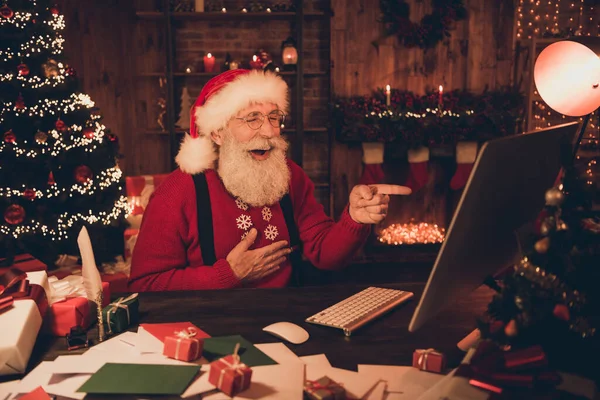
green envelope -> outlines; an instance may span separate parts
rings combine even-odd
[[[156,394],[171,395],[181,395],[196,376],[201,367],[197,366],[167,365],[129,364],[106,363],[79,388],[77,392],[96,394],[129,394],[152,395]]]
[[[247,340],[240,335],[213,337],[204,339],[203,356],[210,362],[231,354],[233,353],[236,343],[240,343],[240,348],[238,351],[241,361],[249,367],[267,365],[276,365],[277,363]]]

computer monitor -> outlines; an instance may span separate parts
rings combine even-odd
[[[448,305],[482,285],[485,279],[520,259],[517,230],[533,220],[545,205],[544,194],[554,184],[562,166],[573,150],[573,142],[579,123],[574,122],[541,130],[488,141],[482,146],[455,212],[429,278],[409,326],[409,331],[414,332]]]

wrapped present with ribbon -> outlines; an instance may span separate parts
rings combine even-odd
[[[78,326],[86,331],[96,320],[96,303],[88,299],[84,285],[83,277],[80,275],[68,275],[61,279],[56,276],[52,276],[48,278],[51,293],[49,301],[50,305],[49,311],[44,326],[44,331],[55,336],[65,336],[70,333],[71,328]],[[108,304],[110,300],[110,287],[108,283],[102,283],[103,299],[103,306]]]
[[[413,359],[412,366],[421,370],[429,372],[441,373],[445,370],[446,366],[446,359],[443,353],[439,352],[432,348],[427,349],[418,349],[414,351],[413,355]]]
[[[164,343],[163,354],[164,355],[170,358],[183,361],[193,361],[197,359],[201,356],[203,348],[204,340],[198,336],[198,332],[193,328],[188,328],[179,331],[175,331],[174,335],[165,337]]]
[[[26,273],[16,268],[11,268],[0,275],[0,303],[4,308],[0,313],[0,375],[10,375],[24,373],[26,368],[33,348],[42,325],[43,318],[46,314],[48,307],[48,285],[46,271],[39,271]]]
[[[549,369],[547,357],[541,346],[533,346],[521,349],[514,349],[505,351],[489,340],[480,343],[470,358],[470,362],[461,364],[457,370],[455,375],[459,377],[466,377],[470,385],[505,398],[511,398],[517,394],[529,391],[538,393],[552,390],[561,383],[561,375],[556,371]]]
[[[35,258],[29,254],[21,254],[15,256],[12,260],[12,265],[9,266],[5,264],[10,260],[6,259],[0,259],[0,275],[12,268],[16,268],[24,272],[47,271],[47,265]]]
[[[232,397],[245,390],[251,385],[252,369],[245,364],[241,362],[240,358],[238,354],[240,344],[237,342],[233,354],[214,361],[210,364],[209,382],[217,387],[221,391],[227,395]]]
[[[121,297],[107,306],[103,310],[103,319],[105,326],[105,332],[108,334],[115,334],[120,333],[128,329],[132,325],[137,324],[139,320],[139,305],[138,292],[125,297]]]
[[[320,400],[346,400],[346,391],[342,385],[334,381],[328,377],[325,376],[317,380],[306,380],[304,387],[304,393],[309,399]]]

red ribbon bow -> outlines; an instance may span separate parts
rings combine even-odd
[[[34,300],[42,317],[46,314],[48,303],[45,290],[40,286],[36,284],[30,284],[27,278],[27,274],[18,268],[11,268],[0,276],[0,310],[6,310],[17,300],[25,300],[29,299]]]

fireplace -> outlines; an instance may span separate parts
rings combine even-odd
[[[461,192],[450,189],[449,183],[455,171],[456,165],[453,148],[448,147],[430,148],[430,156],[427,166],[427,179],[425,185],[408,196],[391,196],[387,218],[381,223],[375,226],[364,250],[363,256],[367,262],[434,262],[445,237],[450,221]],[[386,148],[386,160],[383,166],[385,177],[383,182],[401,185],[405,184],[410,174],[410,165],[407,161],[406,150],[393,154]]]

